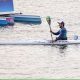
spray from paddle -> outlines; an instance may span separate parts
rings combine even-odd
[[[51,19],[49,15],[48,17],[47,15],[46,20],[49,26],[50,30],[51,31],[52,31],[51,26]],[[53,42],[53,37],[51,32],[51,38]]]

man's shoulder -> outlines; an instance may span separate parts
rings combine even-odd
[[[67,29],[65,27],[60,30],[64,31],[67,31]]]
[[[66,30],[65,26],[63,29],[62,27],[62,30]]]

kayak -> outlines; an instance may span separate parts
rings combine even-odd
[[[0,40],[0,45],[67,45],[76,44],[80,44],[80,40],[60,40],[52,42],[51,40]]]

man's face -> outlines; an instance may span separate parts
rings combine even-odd
[[[62,28],[62,24],[60,23],[59,22],[59,27]]]

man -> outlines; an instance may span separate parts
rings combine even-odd
[[[55,41],[60,40],[67,40],[67,31],[65,27],[64,28],[65,24],[62,20],[62,22],[58,22],[60,29],[58,32],[53,32],[51,29],[50,32],[55,35],[59,35],[60,36],[56,37]]]

